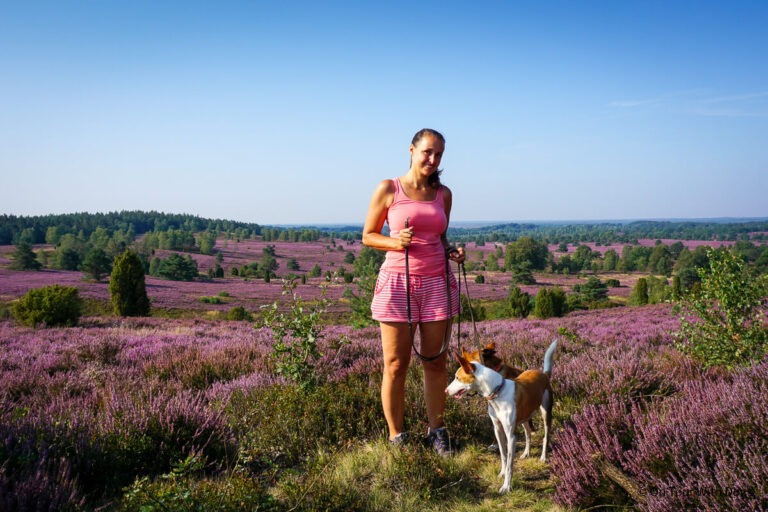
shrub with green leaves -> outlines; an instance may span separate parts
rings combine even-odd
[[[234,306],[227,314],[227,320],[232,321],[244,321],[252,319],[252,314],[243,307],[241,306]]]
[[[742,259],[725,250],[709,250],[708,254],[711,271],[701,268],[697,269],[701,280],[701,290],[683,298],[675,310],[681,314],[679,331],[676,336],[678,348],[702,361],[707,366],[724,366],[729,368],[748,365],[753,362],[762,360],[768,350],[768,325],[765,312],[768,299],[768,278],[762,276],[756,277]]]
[[[13,305],[13,314],[17,321],[22,324],[34,327],[38,324],[44,324],[49,327],[54,326],[73,326],[77,324],[82,313],[83,304],[76,287],[53,285],[30,290]]]
[[[144,267],[139,257],[132,251],[126,250],[124,254],[116,258],[109,282],[109,291],[115,314],[119,316],[148,316],[150,307],[145,282]]]
[[[512,317],[526,318],[530,312],[530,306],[531,298],[529,294],[522,291],[519,287],[512,285],[509,290],[508,299],[509,312]]]
[[[323,330],[320,324],[322,314],[328,309],[329,301],[324,297],[325,289],[322,293],[321,297],[312,301],[306,301],[296,293],[296,281],[283,281],[283,295],[291,295],[288,312],[281,311],[279,299],[268,306],[263,306],[263,325],[271,329],[274,341],[272,357],[277,361],[276,372],[306,387],[316,383],[317,375],[315,369],[315,363],[322,355],[318,348],[318,342],[323,336]],[[341,336],[338,341],[340,345],[347,341]]]

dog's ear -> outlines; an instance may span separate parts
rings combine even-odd
[[[482,350],[485,352],[486,351],[496,351],[495,342],[493,342],[489,344],[485,346],[486,347]]]
[[[475,350],[470,354],[468,359],[471,361],[480,361],[480,356],[478,350]]]
[[[461,349],[461,356],[465,359],[469,360],[471,359],[471,355],[465,351],[463,347]]]
[[[463,357],[457,353],[456,354],[457,359],[461,366],[465,373],[472,374],[474,373],[474,369],[470,362],[464,357]]]

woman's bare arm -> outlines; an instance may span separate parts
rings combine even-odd
[[[412,235],[412,226],[406,229],[400,230],[398,239],[380,234],[386,219],[387,211],[394,199],[395,190],[395,186],[392,180],[383,180],[376,188],[372,196],[364,225],[362,241],[366,246],[381,250],[402,250],[410,244]]]

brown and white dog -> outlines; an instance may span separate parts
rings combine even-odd
[[[480,361],[486,366],[501,374],[504,379],[512,380],[521,374],[525,370],[506,364],[497,354],[495,344],[493,342],[482,348],[481,359],[475,357],[476,351],[470,354],[470,360]],[[488,450],[497,454],[499,451],[497,443],[493,443],[488,448]],[[534,430],[531,418],[527,422],[529,429]]]
[[[550,381],[553,354],[558,343],[554,340],[545,353],[543,370],[526,370],[512,380],[504,379],[502,375],[479,363],[479,352],[456,354],[461,367],[457,370],[455,380],[445,389],[448,395],[459,398],[467,391],[476,391],[488,400],[488,413],[492,420],[501,458],[501,469],[499,477],[505,477],[499,493],[503,494],[509,491],[513,467],[516,439],[515,431],[518,425],[522,424],[525,432],[526,447],[521,459],[530,455],[530,428],[528,421],[538,408],[543,416],[544,432],[541,461],[545,461],[549,435],[553,397]]]

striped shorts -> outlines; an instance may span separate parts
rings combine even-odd
[[[450,272],[451,302],[451,314],[448,310],[448,297],[445,275],[429,276],[410,276],[411,308],[411,319],[413,323],[429,322],[443,320],[458,314],[460,307],[457,285],[454,275]],[[371,308],[373,319],[382,322],[408,322],[406,283],[406,275],[402,273],[392,272],[382,269],[379,273],[374,292]]]

